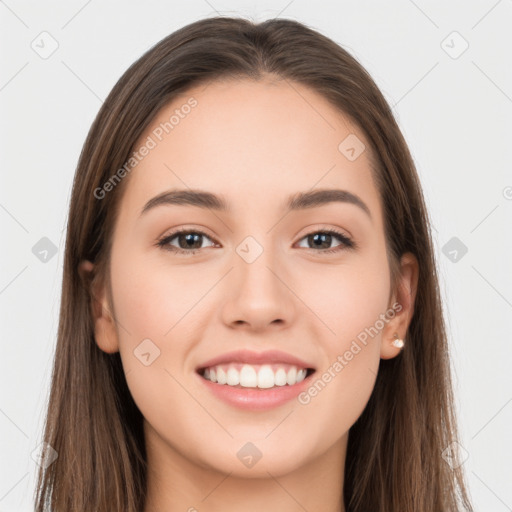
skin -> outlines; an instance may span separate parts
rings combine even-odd
[[[343,512],[342,489],[348,432],[365,407],[374,386],[380,360],[395,357],[401,351],[391,344],[395,332],[403,339],[412,316],[418,273],[417,261],[412,254],[403,255],[398,290],[391,290],[381,200],[371,176],[369,146],[362,131],[318,94],[301,85],[267,79],[257,82],[247,80],[216,82],[189,90],[161,111],[134,147],[139,147],[159,124],[193,96],[199,104],[132,170],[123,195],[113,237],[111,264],[112,309],[105,282],[94,290],[99,303],[95,311],[96,344],[106,353],[120,352],[130,392],[143,415],[149,467],[146,511],[203,511],[260,510]],[[240,347],[257,351],[277,348],[313,363],[320,377],[365,329],[373,325],[396,301],[403,307],[306,406],[295,400],[267,411],[247,411],[228,405],[211,395],[194,371],[205,360]],[[161,205],[139,216],[146,202],[165,190],[196,188],[220,194],[228,201],[232,212],[219,212],[186,205]],[[371,218],[354,204],[338,202],[285,214],[284,201],[289,195],[315,188],[339,188],[357,194],[369,207]],[[181,226],[206,232],[195,255],[180,255],[158,247],[156,241]],[[359,245],[354,249],[347,248],[336,238],[317,249],[306,235],[336,228]],[[349,161],[337,147],[351,132],[364,142],[367,148],[355,161]],[[159,348],[161,354],[147,367],[133,354],[136,347],[147,337]],[[235,250],[250,235],[264,248],[261,256],[248,264]],[[236,452],[249,441],[258,447],[263,457],[250,469],[240,462]],[[91,262],[83,261],[79,271],[88,273],[94,268]],[[338,247],[338,253],[322,254],[326,249]],[[178,237],[171,244],[179,248]]]

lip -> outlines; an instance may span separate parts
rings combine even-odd
[[[315,372],[312,372],[302,381],[293,385],[276,386],[272,388],[265,389],[255,388],[238,388],[223,384],[214,383],[206,379],[197,372],[197,376],[210,392],[216,397],[229,405],[246,410],[254,411],[271,409],[282,405],[292,400],[303,391],[311,384],[311,379]]]
[[[220,355],[204,362],[196,368],[197,376],[206,388],[217,398],[234,407],[247,410],[267,410],[284,404],[292,400],[310,385],[312,376],[316,369],[313,365],[295,356],[278,350],[269,350],[262,352],[256,352],[249,350],[237,350]],[[222,364],[230,363],[265,364],[277,364],[282,363],[308,369],[308,374],[304,380],[293,385],[276,386],[268,389],[252,388],[239,388],[223,384],[214,383],[204,378],[201,373],[206,368]]]
[[[298,368],[315,369],[314,366],[307,362],[290,354],[277,350],[269,350],[262,352],[255,352],[247,349],[229,352],[218,356],[206,361],[196,368],[197,372],[209,367],[215,366],[221,364],[227,364],[233,362],[237,363],[258,364],[276,364],[283,363],[300,367]]]

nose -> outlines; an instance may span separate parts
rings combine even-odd
[[[286,273],[272,256],[270,250],[264,250],[260,256],[253,262],[246,261],[237,254],[234,255],[234,267],[227,277],[225,292],[225,298],[222,308],[222,321],[231,328],[250,330],[256,332],[261,332],[270,328],[280,329],[288,326],[293,322],[296,312],[295,297],[288,282]]]

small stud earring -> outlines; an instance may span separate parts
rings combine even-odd
[[[404,340],[399,338],[397,333],[394,334],[395,338],[392,342],[393,346],[394,346],[401,349],[404,345]]]

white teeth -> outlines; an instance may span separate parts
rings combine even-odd
[[[227,372],[227,384],[233,386],[240,384],[240,373],[234,368],[229,368]]]
[[[293,385],[296,381],[296,379],[297,371],[295,367],[292,367],[287,373],[287,381],[288,385]]]
[[[287,384],[287,375],[284,369],[283,368],[279,368],[275,374],[274,381],[275,379],[275,385],[279,386],[283,386]]]
[[[274,373],[271,368],[271,367],[267,365],[263,365],[260,369],[258,373],[258,379],[257,384],[259,388],[270,388],[274,386]]]
[[[220,384],[226,384],[227,380],[226,374],[222,368],[218,366],[216,374],[217,378],[217,382]]]
[[[248,365],[244,365],[240,372],[240,386],[245,387],[257,387],[257,375],[255,370],[252,366]]]
[[[298,371],[296,379],[297,382],[301,382],[305,378],[306,374],[306,370],[304,369],[302,369]]]
[[[267,389],[277,386],[293,385],[304,380],[307,373],[307,369],[288,365],[274,365],[266,364],[262,365],[236,364],[231,364],[206,368],[203,375],[204,378],[222,385],[236,386],[240,385],[241,387]]]

